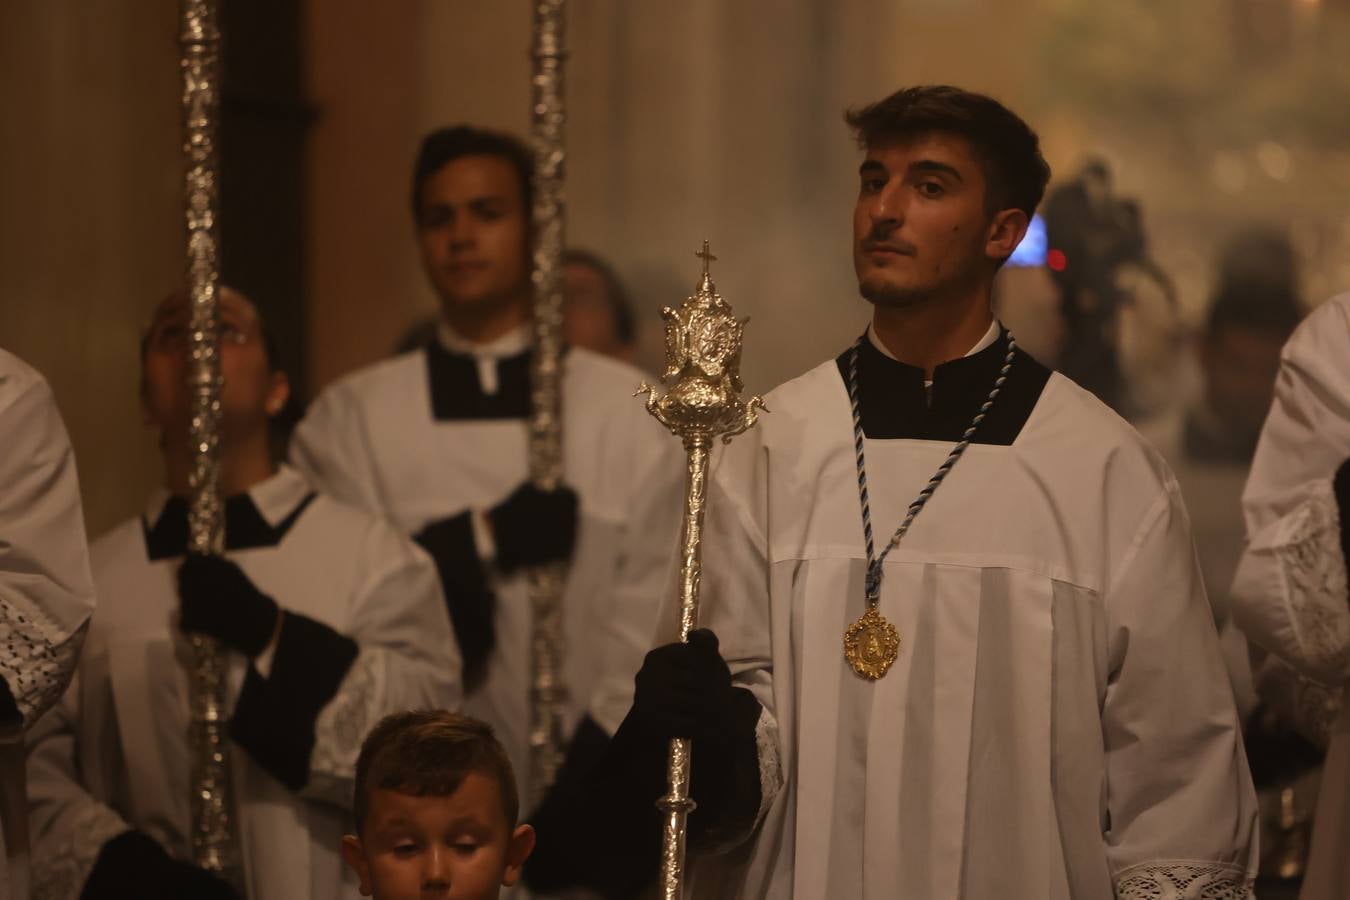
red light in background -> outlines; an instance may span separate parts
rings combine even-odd
[[[1046,263],[1049,269],[1056,272],[1060,272],[1064,271],[1067,265],[1067,258],[1063,251],[1056,249],[1051,249],[1047,254],[1046,259]]]

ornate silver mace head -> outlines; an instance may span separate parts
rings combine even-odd
[[[744,326],[750,319],[736,319],[726,301],[717,293],[710,274],[710,263],[715,260],[705,239],[701,251],[694,254],[704,262],[698,290],[677,308],[663,307],[666,335],[666,367],[662,377],[667,393],[658,396],[654,387],[644,382],[636,394],[647,394],[646,408],[658,421],[686,442],[707,443],[719,435],[726,442],[756,424],[758,410],[765,409],[762,398],[756,395],[743,402],[740,397],[743,387],[739,373]]]

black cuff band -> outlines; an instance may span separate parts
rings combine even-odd
[[[22,726],[22,715],[18,708],[17,703],[5,678],[0,675],[0,725],[7,727]]]
[[[744,688],[735,688],[733,702],[723,723],[722,740],[711,744],[706,741],[696,744],[690,784],[691,797],[698,805],[700,815],[690,817],[689,843],[692,849],[717,848],[746,834],[753,825],[762,801],[756,728],[762,708],[752,693]]]
[[[138,883],[148,887],[164,864],[167,854],[153,839],[140,831],[128,830],[104,843],[86,880],[79,900],[98,900],[126,896],[127,886]]]
[[[437,568],[462,659],[462,676],[466,689],[477,687],[485,675],[488,658],[495,647],[495,597],[489,587],[474,538],[470,511],[466,511],[449,518],[432,523],[415,536],[415,540],[432,556]]]
[[[536,848],[525,864],[524,880],[535,893],[554,893],[585,886],[607,898],[628,898],[639,896],[645,886],[655,881],[659,861],[661,814],[654,804],[664,786],[664,759],[659,767],[652,758],[638,759],[616,751],[610,737],[589,716],[580,722],[554,785],[528,822],[536,829]]]
[[[1341,548],[1346,566],[1350,569],[1350,458],[1340,465],[1333,478],[1333,488],[1339,511]]]
[[[230,725],[230,737],[248,752],[259,765],[292,790],[301,790],[308,781],[310,760],[315,740],[315,725],[321,710],[331,701],[358,654],[357,643],[328,626],[301,615],[285,612],[269,675],[266,679],[250,666]]]

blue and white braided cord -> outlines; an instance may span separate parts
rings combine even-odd
[[[874,606],[879,601],[882,572],[882,563],[891,550],[898,545],[916,517],[968,447],[979,426],[986,417],[1006,380],[1011,369],[1016,349],[1016,339],[1009,332],[1007,354],[999,374],[989,395],[960,439],[908,508],[908,513],[878,558],[875,553],[865,466],[864,437],[860,409],[857,367],[860,346],[867,336],[860,336],[850,354],[848,389],[854,425],[856,464],[867,560],[866,596],[869,606]]]

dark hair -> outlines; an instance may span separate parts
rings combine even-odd
[[[269,448],[273,463],[286,460],[291,435],[303,417],[304,406],[297,394],[292,381],[292,387],[282,408],[269,416],[268,430]],[[280,372],[289,376],[282,362],[277,342],[256,304],[245,295],[239,294],[256,312],[262,349],[269,373]],[[145,365],[151,336],[162,310],[176,298],[172,295],[158,305],[149,322],[142,330],[139,341],[139,359],[141,370],[140,388],[143,394],[146,390]]]
[[[1041,154],[1038,136],[1023,120],[991,97],[945,85],[906,87],[878,102],[845,112],[845,121],[854,131],[860,145],[865,147],[881,140],[908,137],[931,131],[947,132],[967,139],[980,162],[987,182],[986,204],[991,213],[1008,208],[1020,209],[1030,218],[1041,200],[1050,177],[1050,168]]]
[[[599,256],[587,250],[574,249],[564,252],[563,265],[573,264],[586,266],[599,274],[605,285],[607,302],[614,320],[616,333],[621,343],[626,346],[632,345],[636,340],[636,326],[634,313],[628,293],[622,282],[611,266]]]
[[[414,166],[411,190],[411,206],[414,222],[420,221],[421,191],[426,181],[450,161],[467,156],[492,156],[504,159],[512,165],[518,175],[525,216],[530,219],[533,202],[532,180],[534,164],[532,152],[524,142],[512,135],[465,125],[457,125],[436,130],[426,135],[422,140]]]
[[[1206,319],[1205,336],[1212,339],[1225,329],[1232,328],[1266,333],[1283,341],[1288,339],[1302,319],[1302,312],[1296,295],[1287,287],[1263,284],[1228,284],[1221,288],[1212,302]]]
[[[476,772],[489,776],[497,782],[502,805],[509,827],[514,828],[519,812],[519,802],[511,764],[490,726],[476,719],[449,711],[424,709],[400,712],[385,717],[370,731],[364,741],[356,763],[353,808],[358,835],[368,813],[369,793],[375,789],[393,790],[415,796],[449,796],[457,790],[468,775]]]

